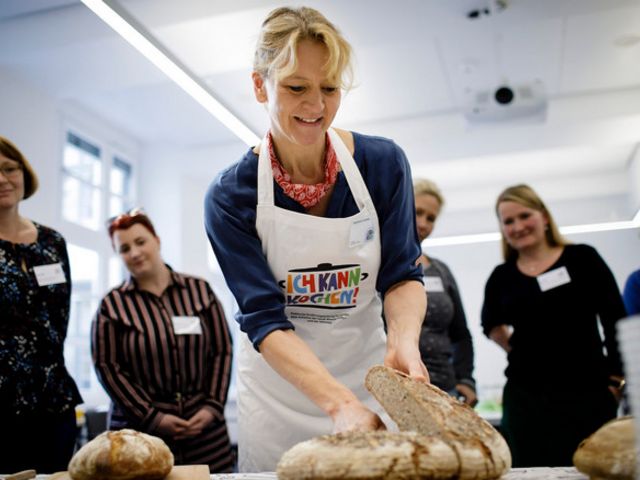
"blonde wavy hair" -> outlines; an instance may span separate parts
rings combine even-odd
[[[506,188],[498,197],[495,206],[495,211],[499,221],[500,219],[498,208],[501,203],[509,201],[517,203],[525,207],[539,211],[548,219],[548,228],[545,232],[546,240],[549,246],[563,246],[569,243],[561,234],[555,221],[549,210],[538,194],[529,186],[525,184],[519,184]],[[506,260],[517,257],[518,253],[514,248],[510,246],[506,240],[501,227],[501,242],[503,258]]]
[[[422,195],[426,194],[431,195],[435,197],[441,208],[445,202],[441,191],[435,182],[431,180],[423,178],[418,178],[413,180],[413,184],[414,196]]]
[[[308,7],[291,8],[287,7],[281,7],[270,12],[262,25],[254,56],[253,70],[265,78],[273,78],[279,80],[292,74],[297,68],[298,63],[297,54],[297,47],[302,40],[311,40],[320,42],[326,46],[328,53],[328,59],[325,67],[328,78],[343,90],[349,90],[353,85],[352,48],[335,26],[316,10]]]

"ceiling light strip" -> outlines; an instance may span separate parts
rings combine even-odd
[[[560,227],[560,232],[565,235],[610,231],[640,228],[640,209],[631,221],[624,221],[600,223],[579,225]],[[482,243],[489,242],[498,241],[502,238],[499,232],[493,232],[489,233],[453,236],[429,239],[426,239],[423,243],[424,247],[445,246]]]
[[[211,114],[249,146],[256,145],[261,140],[253,131],[218,100],[214,96],[202,82],[158,43],[151,35],[114,1],[92,0],[81,0],[85,5],[172,80]]]

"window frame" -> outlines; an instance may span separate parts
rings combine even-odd
[[[138,143],[131,137],[120,132],[85,112],[69,107],[62,115],[59,134],[60,139],[58,164],[56,170],[58,178],[56,187],[58,198],[55,209],[61,232],[67,243],[96,252],[98,256],[98,274],[95,288],[97,303],[113,286],[110,282],[110,273],[109,262],[118,256],[113,250],[104,224],[109,217],[111,197],[115,195],[130,201],[134,206],[138,195],[138,172],[141,149]],[[100,152],[101,170],[100,185],[96,186],[100,191],[100,205],[98,231],[64,218],[63,209],[63,186],[67,173],[64,164],[64,154],[69,132],[98,148]],[[128,164],[131,168],[130,192],[128,197],[116,195],[111,192],[111,170],[116,158]],[[89,407],[96,407],[108,404],[109,399],[99,383],[92,366],[89,388],[83,388],[80,381],[77,382],[85,403]],[[66,336],[65,349],[75,349],[77,345],[85,341],[90,344],[90,338],[83,339],[82,336]],[[93,316],[84,321],[92,322]]]

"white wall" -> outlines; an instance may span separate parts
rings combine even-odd
[[[59,203],[57,190],[59,171],[58,155],[61,150],[59,130],[60,120],[55,101],[40,91],[26,84],[20,79],[15,78],[0,67],[0,103],[2,110],[0,117],[0,134],[12,141],[22,152],[33,166],[40,180],[40,187],[36,194],[21,205],[21,213],[37,221],[55,228],[59,227],[59,216],[56,207]]]

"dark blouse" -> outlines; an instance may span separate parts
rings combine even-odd
[[[109,427],[113,429],[130,428],[153,433],[164,415],[171,414],[187,419],[204,407],[214,414],[214,422],[198,437],[176,442],[166,439],[176,458],[176,464],[207,463],[214,472],[231,471],[233,460],[224,414],[224,409],[230,381],[232,345],[224,312],[206,280],[171,271],[172,282],[160,297],[138,288],[132,278],[112,290],[103,298],[92,326],[92,353],[98,377],[112,401]],[[172,317],[198,318],[201,334],[176,334]]]
[[[432,383],[445,391],[451,391],[459,383],[465,384],[475,390],[475,382],[473,378],[474,360],[474,352],[471,334],[467,326],[466,318],[456,282],[447,265],[437,259],[429,257],[430,264],[423,271],[428,300],[426,316],[422,326],[420,341],[420,349],[422,358],[428,369],[430,377]],[[436,278],[436,288],[430,288]]]
[[[525,275],[519,271],[514,258],[496,267],[486,284],[482,318],[483,331],[488,336],[493,327],[500,325],[513,325],[513,333],[510,339],[511,349],[505,374],[511,380],[540,387],[544,386],[569,390],[597,384],[606,385],[608,375],[622,375],[622,365],[616,338],[616,322],[626,314],[614,275],[595,249],[587,245],[566,245],[561,256],[546,272],[565,267],[571,281],[542,292],[537,278]],[[604,339],[599,333],[598,320],[602,328]]]
[[[77,386],[67,371],[64,362],[63,350],[68,326],[71,289],[71,280],[68,256],[64,238],[54,230],[34,222],[37,229],[37,240],[32,244],[18,244],[0,239],[0,413],[20,414],[44,412],[61,413],[73,408],[82,401]],[[66,282],[39,286],[34,271],[34,267],[60,263]]]

